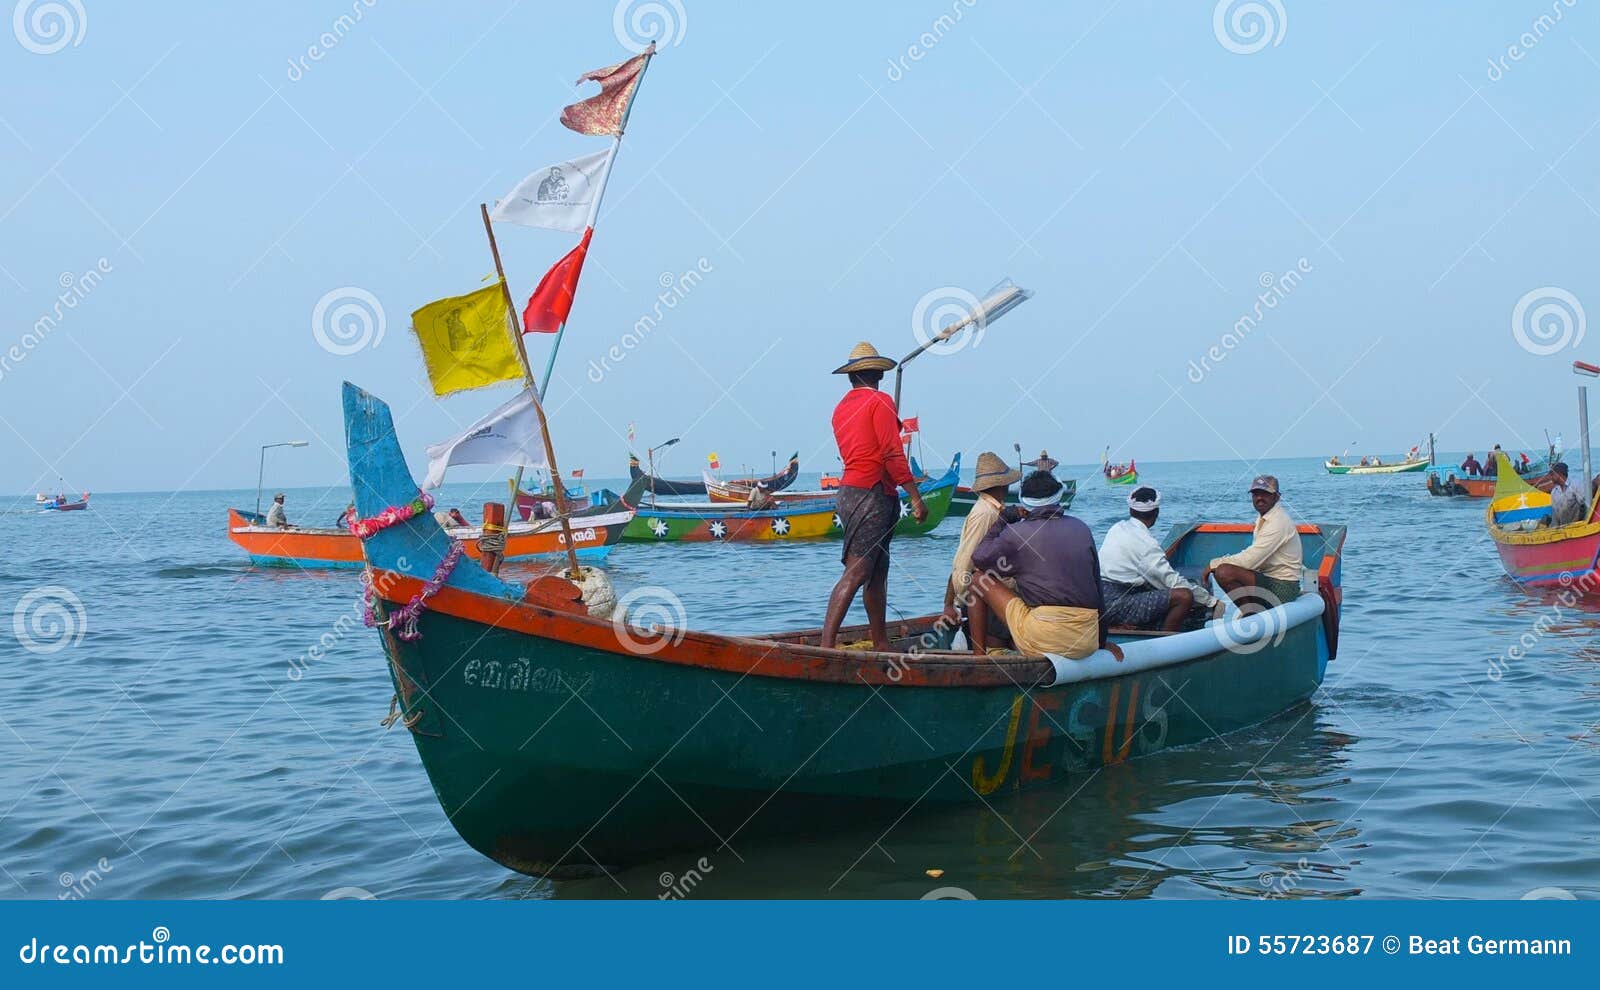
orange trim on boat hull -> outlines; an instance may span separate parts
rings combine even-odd
[[[611,621],[561,611],[530,602],[515,604],[445,585],[427,602],[428,610],[511,632],[557,641],[638,660],[712,669],[738,674],[811,681],[890,686],[1024,688],[1052,683],[1055,669],[1047,658],[978,657],[968,653],[936,652],[909,659],[903,654],[833,650],[782,641],[681,631],[654,640],[638,629],[630,629],[626,640]],[[422,590],[422,580],[390,572],[379,572],[372,583],[383,600],[392,605],[403,605]]]

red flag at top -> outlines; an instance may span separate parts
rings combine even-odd
[[[645,65],[656,49],[653,42],[646,51],[623,62],[588,72],[579,78],[578,83],[590,80],[599,82],[602,90],[598,95],[580,101],[563,108],[560,119],[562,124],[579,133],[589,135],[615,135],[621,132]]]
[[[909,433],[914,433],[919,431],[919,426],[918,417],[910,417],[903,420],[902,425],[903,432]]]
[[[571,476],[575,479],[582,479],[584,472],[582,468],[576,469],[571,472]]]
[[[523,332],[557,333],[569,316],[579,278],[593,231],[591,227],[586,229],[580,243],[549,270],[531,295],[523,316]]]

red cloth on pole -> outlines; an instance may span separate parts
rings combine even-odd
[[[591,227],[586,229],[580,243],[550,269],[533,292],[523,314],[523,332],[557,333],[569,316],[579,278],[593,231]]]

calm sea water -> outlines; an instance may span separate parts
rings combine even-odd
[[[8,503],[0,517],[0,604],[40,623],[0,630],[0,897],[309,898],[365,892],[384,898],[659,897],[697,869],[696,897],[918,897],[952,886],[978,897],[1518,897],[1541,887],[1600,897],[1600,616],[1525,594],[1503,577],[1477,503],[1429,498],[1418,475],[1333,479],[1311,460],[1269,462],[1297,519],[1349,523],[1341,652],[1313,702],[1250,730],[974,807],[913,813],[886,834],[841,822],[833,834],[770,842],[737,841],[732,852],[684,855],[602,879],[557,884],[509,873],[461,843],[439,809],[407,732],[380,728],[392,692],[376,637],[358,624],[295,681],[290,666],[329,630],[350,629],[358,590],[355,573],[255,570],[225,537],[225,507],[252,505],[255,492],[97,495],[88,513],[38,514],[28,500]],[[839,569],[837,543],[775,546],[620,546],[607,564],[619,588],[662,583],[682,594],[692,628],[738,632],[815,626]],[[1162,488],[1166,518],[1249,519],[1243,463],[1141,464],[1143,476]],[[896,542],[890,606],[908,616],[936,610],[960,523],[950,520],[929,537]],[[1100,534],[1124,513],[1125,492],[1087,480],[1073,509]],[[338,513],[345,491],[291,490],[290,517],[326,523]],[[468,511],[496,490],[453,485],[447,492]],[[1505,659],[1519,637],[1531,645],[1523,659]]]

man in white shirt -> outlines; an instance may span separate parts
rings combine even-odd
[[[280,492],[275,495],[271,506],[266,516],[265,524],[270,527],[283,528],[288,528],[289,524],[286,518],[284,505],[286,496]]]
[[[1558,527],[1585,520],[1588,514],[1589,504],[1586,494],[1569,484],[1569,467],[1563,462],[1558,461],[1551,465],[1550,473],[1555,482],[1550,491],[1551,503],[1551,525]]]
[[[1175,632],[1181,630],[1195,604],[1210,610],[1217,601],[1209,591],[1184,579],[1172,566],[1151,531],[1159,515],[1160,497],[1156,489],[1143,485],[1127,497],[1131,517],[1112,525],[1100,547],[1099,559],[1106,618],[1108,625]]]
[[[1201,583],[1205,584],[1214,574],[1221,590],[1233,600],[1244,614],[1251,614],[1293,601],[1300,596],[1303,567],[1303,555],[1298,528],[1280,503],[1279,483],[1275,476],[1263,475],[1255,478],[1250,487],[1251,503],[1258,513],[1251,544],[1241,552],[1213,559],[1201,574]]]

